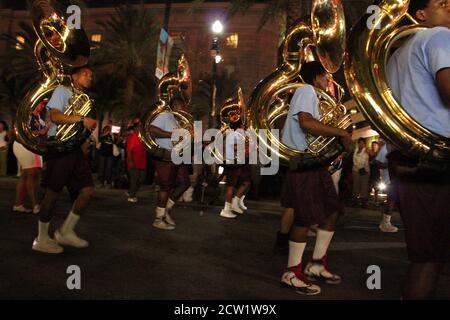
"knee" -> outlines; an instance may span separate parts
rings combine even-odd
[[[191,183],[189,179],[186,179],[185,181],[184,179],[181,185],[184,189],[188,189],[191,185]]]
[[[94,187],[87,187],[83,188],[80,192],[79,197],[82,197],[86,199],[90,199],[94,191]]]
[[[160,191],[163,192],[168,192],[173,188],[172,185],[173,184],[168,183],[164,183],[160,182],[159,187],[160,185]]]

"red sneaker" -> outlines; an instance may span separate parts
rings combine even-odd
[[[320,287],[311,283],[305,276],[302,271],[301,264],[297,266],[293,267],[287,269],[283,274],[281,280],[282,285],[290,288],[295,290],[297,293],[307,295],[315,295],[320,293],[321,291]]]

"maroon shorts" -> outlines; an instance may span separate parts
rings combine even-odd
[[[188,167],[184,164],[176,165],[169,161],[163,161],[154,159],[153,162],[155,170],[157,174],[157,181],[160,186],[160,191],[169,191],[173,189],[177,186],[186,186],[186,190],[190,186],[189,171]]]
[[[42,177],[41,186],[43,187],[59,193],[66,186],[73,202],[76,199],[81,189],[94,186],[91,170],[88,161],[81,148],[75,150],[56,158],[46,160]]]
[[[298,227],[309,227],[315,224],[323,224],[330,215],[337,212],[342,213],[343,209],[338,196],[329,172],[326,168],[320,168],[304,171],[289,171],[287,175],[287,189],[285,203],[289,207],[294,208],[295,216],[294,221],[294,225]]]
[[[242,165],[229,165],[225,166],[226,184],[226,186],[230,186],[236,188],[237,188],[245,182],[251,182],[251,170],[250,165],[246,164]]]
[[[397,152],[392,152],[388,157],[390,174],[393,173],[395,186],[394,192],[405,229],[405,235],[409,260],[412,262],[450,262],[450,211],[449,207],[450,191],[450,177],[447,175],[434,173],[430,172],[407,176],[403,176],[399,174],[398,166],[405,167],[409,161]]]
[[[294,206],[290,203],[290,199],[288,189],[288,170],[286,167],[282,167],[280,171],[282,171],[280,173],[282,181],[282,187],[280,201],[282,207],[287,208],[291,208]]]

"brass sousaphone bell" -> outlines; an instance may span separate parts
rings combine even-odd
[[[87,64],[90,54],[90,44],[84,29],[70,29],[66,22],[65,12],[56,10],[48,1],[35,1],[32,11],[34,29],[39,38],[35,44],[34,51],[40,70],[43,74],[43,78],[26,96],[17,110],[15,125],[16,138],[28,149],[33,152],[44,155],[63,153],[74,149],[82,144],[91,133],[80,124],[59,125],[55,139],[51,141],[43,141],[32,132],[30,127],[31,113],[44,99],[49,99],[57,86],[62,85],[65,77],[64,72],[64,67],[79,67]],[[88,115],[92,108],[92,100],[85,94],[73,88],[74,93],[64,114]]]
[[[224,143],[226,138],[227,130],[231,130],[234,123],[241,122],[242,126],[246,127],[246,109],[245,102],[242,90],[239,86],[237,92],[237,96],[226,99],[223,106],[220,111],[220,125],[219,132],[223,139],[217,139],[211,144],[207,145],[206,149],[215,159],[216,163],[221,164],[226,164],[226,159],[224,155],[225,147]],[[244,140],[247,137],[243,137]]]
[[[418,24],[407,12],[410,0],[385,0],[378,4],[380,10],[377,18],[378,26],[369,29],[367,25],[370,15],[363,15],[353,28],[349,40],[349,49],[346,56],[345,67],[346,80],[351,93],[357,104],[358,108],[374,129],[390,143],[404,154],[411,158],[411,170],[414,171],[420,168],[450,173],[450,137],[443,136],[431,131],[424,127],[409,115],[404,108],[395,98],[389,86],[386,71],[386,66],[392,46],[397,40],[425,29],[426,27]],[[409,24],[403,23],[409,20]]]
[[[192,86],[190,70],[186,59],[183,54],[178,61],[177,71],[168,73],[162,77],[158,85],[158,102],[149,109],[143,118],[139,132],[139,137],[149,149],[151,154],[155,157],[169,161],[171,160],[171,151],[163,148],[158,145],[155,139],[151,134],[151,124],[161,112],[169,112],[173,114],[178,122],[180,127],[193,133],[193,118],[189,113],[182,110],[172,110],[171,103],[177,93],[183,99],[185,104],[188,105],[192,96]]]
[[[294,169],[329,165],[345,149],[335,137],[317,137],[310,140],[308,150],[295,150],[282,143],[280,138],[275,137],[271,132],[275,123],[287,114],[292,93],[296,88],[306,85],[300,76],[301,65],[308,60],[311,53],[315,47],[315,54],[327,71],[332,73],[338,70],[342,62],[345,51],[345,19],[341,1],[335,0],[315,0],[312,7],[311,24],[301,22],[289,30],[284,41],[283,62],[279,68],[259,83],[254,90],[249,102],[247,115],[250,120],[250,126],[255,129],[257,136],[259,130],[265,129],[267,134],[267,148],[271,150],[272,156],[278,156],[281,164],[288,166]],[[320,121],[326,124],[345,129],[350,125],[351,121],[346,109],[340,101],[343,89],[338,85],[339,97],[335,98],[327,93],[316,88],[316,91],[321,98],[319,107],[321,114]],[[259,139],[260,143],[264,143],[266,139]]]

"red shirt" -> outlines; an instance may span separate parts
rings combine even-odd
[[[131,152],[132,154],[133,163],[135,168],[140,169],[146,169],[147,165],[147,154],[145,146],[143,145],[136,132],[132,132],[128,138],[127,143],[127,151]],[[130,169],[127,162],[128,170],[129,171],[131,170]]]

